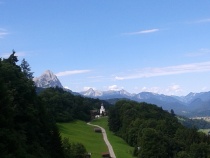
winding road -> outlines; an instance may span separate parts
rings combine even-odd
[[[107,135],[105,129],[103,127],[89,123],[86,124],[97,127],[101,129],[102,131],[103,138],[108,148],[111,158],[116,158],[114,151],[111,144],[110,143],[107,137]]]

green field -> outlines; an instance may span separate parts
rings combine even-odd
[[[66,123],[59,123],[57,124],[58,126],[62,137],[67,137],[72,142],[77,142],[81,143],[86,147],[87,151],[92,153],[91,158],[101,158],[101,153],[103,152],[107,152],[108,150],[106,144],[105,144],[101,133],[95,133],[94,131],[94,127],[88,125],[84,122],[80,121],[74,121],[76,122]]]
[[[91,158],[101,158],[101,153],[103,152],[107,152],[108,150],[101,133],[95,133],[94,131],[94,127],[88,125],[84,122],[80,121],[73,121],[75,122],[65,123],[59,123],[57,124],[59,128],[62,137],[67,137],[72,142],[77,142],[81,143],[86,147],[87,151],[92,153]],[[119,137],[115,136],[111,131],[109,131],[107,123],[107,117],[103,117],[105,118],[100,118],[92,121],[91,123],[102,127],[106,130],[107,136],[114,150],[115,154],[117,158],[133,158],[132,155],[133,148],[128,145],[124,140]]]
[[[104,128],[106,131],[108,139],[110,142],[112,146],[114,151],[117,158],[133,158],[132,154],[133,148],[128,145],[124,140],[117,136],[112,133],[114,132],[109,131],[107,117],[103,117],[105,118],[100,118],[92,121],[91,123],[97,125],[98,125]]]

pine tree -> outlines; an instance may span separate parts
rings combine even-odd
[[[31,72],[31,69],[28,63],[25,59],[23,59],[20,66],[21,66],[21,69],[24,75],[29,79],[33,79],[33,72]]]

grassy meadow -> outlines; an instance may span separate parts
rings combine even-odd
[[[77,142],[81,143],[86,147],[87,151],[92,153],[91,158],[101,158],[101,153],[103,152],[107,152],[108,150],[101,133],[95,133],[94,131],[94,127],[92,126],[87,125],[85,122],[81,121],[73,121],[75,122],[65,123],[59,123],[57,124],[59,128],[62,137],[64,137],[68,138],[72,142]],[[103,117],[92,121],[91,123],[102,127],[106,130],[107,136],[114,150],[115,154],[117,158],[133,158],[132,154],[133,148],[131,147],[122,139],[113,134],[110,130],[109,132],[107,117]]]
[[[101,158],[101,153],[103,152],[107,152],[108,150],[106,145],[104,141],[101,133],[95,133],[94,131],[94,127],[88,125],[84,122],[80,121],[73,121],[75,122],[65,123],[59,123],[57,124],[59,128],[62,137],[70,138],[68,139],[72,142],[77,142],[81,143],[86,147],[87,151],[92,153],[91,158]]]
[[[114,151],[117,158],[133,158],[132,154],[133,148],[128,145],[124,140],[117,136],[112,133],[114,132],[109,131],[108,124],[108,118],[106,117],[102,117],[104,118],[100,118],[92,121],[91,123],[97,125],[98,125],[104,128],[106,131],[108,139],[110,142],[112,146]]]

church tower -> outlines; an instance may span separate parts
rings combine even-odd
[[[101,105],[100,111],[100,115],[103,115],[101,114],[105,113],[105,109],[103,105],[103,102]]]

